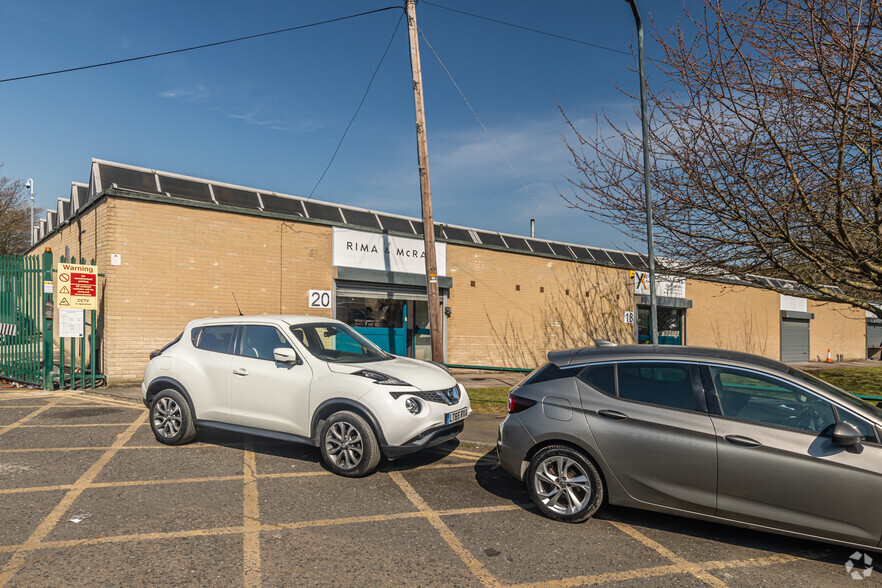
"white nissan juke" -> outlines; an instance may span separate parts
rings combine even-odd
[[[365,476],[376,468],[382,454],[390,459],[445,442],[462,431],[464,419],[472,412],[466,391],[443,367],[419,360],[390,355],[340,321],[304,316],[243,316],[190,321],[181,336],[151,355],[142,386],[143,401],[150,411],[150,423],[157,441],[175,446],[193,441],[198,427],[215,428],[318,446],[326,465],[337,474],[352,477]]]

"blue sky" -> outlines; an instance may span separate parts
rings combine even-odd
[[[87,181],[92,157],[308,197],[333,153],[390,38],[400,14],[397,9],[308,29],[192,52],[90,70],[0,84],[0,158],[5,176],[35,179],[38,206],[54,208],[57,197],[68,197],[71,181]],[[528,189],[528,193],[483,131],[426,44],[420,43],[435,221],[528,235],[530,218],[537,219],[537,237],[600,246],[643,249],[616,231],[566,207],[557,190],[569,190],[565,177],[574,173],[562,137],[568,130],[557,104],[586,131],[593,132],[595,115],[606,111],[613,119],[638,125],[637,103],[615,87],[637,94],[638,82],[631,57],[477,19],[421,2],[417,6],[418,24]],[[394,1],[280,2],[122,0],[81,2],[35,0],[0,4],[4,33],[0,38],[0,79],[137,56],[310,23],[398,4]],[[421,214],[406,24],[403,20],[362,108],[327,175],[315,191],[313,198],[415,216]],[[437,4],[625,51],[636,37],[631,9],[624,0],[563,0],[550,2],[433,0]],[[682,0],[639,0],[644,22],[667,30],[685,15]],[[659,54],[653,40],[647,39],[648,56]]]

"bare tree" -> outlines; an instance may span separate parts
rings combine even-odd
[[[30,236],[28,229],[30,222],[30,209],[23,182],[19,180],[14,180],[0,173],[0,255],[22,254],[30,248]]]
[[[882,315],[868,300],[882,300],[882,189],[880,183],[882,141],[882,0],[754,0],[737,6],[720,0],[705,0],[701,12],[687,14],[686,26],[652,36],[665,53],[649,91],[654,219],[660,254],[677,260],[679,269],[757,283],[757,274],[792,280],[813,290],[808,298],[847,303]],[[592,217],[621,226],[633,239],[645,236],[640,125],[617,125],[607,115],[596,120],[596,133],[582,133],[567,119],[577,138],[568,144],[578,173],[569,179],[572,193],[561,195],[573,206],[587,211]]]

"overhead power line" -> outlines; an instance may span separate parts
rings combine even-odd
[[[363,105],[375,78],[388,53],[405,13],[403,11],[396,24],[385,50],[372,75],[355,112],[345,129],[330,160],[309,195],[307,200],[311,198],[328,171],[336,157],[345,138],[349,130],[360,111]]]
[[[430,2],[426,0],[422,0],[422,4],[428,5],[452,12],[457,13],[511,27],[567,41],[599,49],[625,55],[632,56],[631,52],[576,39],[512,23],[484,16],[461,10],[448,7]]]
[[[390,6],[373,10],[312,23],[256,34],[205,44],[129,58],[88,65],[40,73],[1,79],[0,83],[3,83],[90,69],[125,63],[192,51],[273,35],[294,31],[337,22],[390,10],[403,10],[403,6]]]
[[[548,223],[554,233],[560,238],[556,229],[523,179],[505,154],[500,146],[494,138],[456,82],[450,72],[421,29],[418,28],[418,32],[445,72],[476,120],[482,128],[498,152],[534,203],[539,211]]]

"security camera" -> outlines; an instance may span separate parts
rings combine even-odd
[[[26,181],[25,187],[26,189],[30,189],[31,187],[31,181],[30,179]]]

